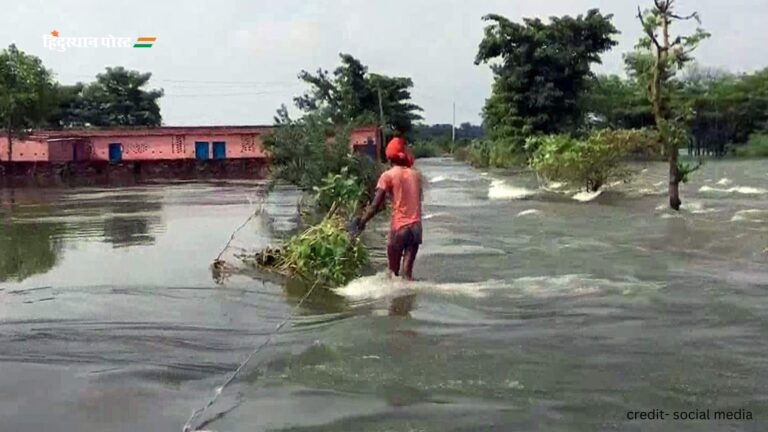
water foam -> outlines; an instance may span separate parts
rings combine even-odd
[[[717,212],[721,210],[710,208],[705,208],[702,202],[698,201],[690,201],[688,202],[684,202],[681,207],[686,210],[693,214],[703,214]]]
[[[448,213],[444,212],[436,212],[438,213],[433,213],[427,214],[422,217],[422,220],[429,220],[438,217],[446,216],[449,215]]]
[[[372,300],[387,299],[410,294],[433,293],[481,298],[487,297],[492,293],[501,293],[509,297],[530,297],[541,298],[564,297],[575,297],[610,292],[628,295],[644,291],[661,289],[663,285],[655,282],[632,280],[613,280],[594,277],[588,274],[572,274],[552,276],[533,276],[517,278],[509,282],[500,280],[460,283],[441,283],[426,281],[406,281],[383,272],[372,276],[359,278],[342,287],[335,290],[336,293],[353,300]]]
[[[719,180],[716,184],[722,186],[727,186],[733,183],[732,182],[730,179],[726,178],[723,178]]]
[[[561,182],[552,182],[547,185],[547,188],[555,190],[563,188],[565,185],[565,183]]]
[[[705,192],[728,193],[734,193],[750,195],[767,194],[768,190],[760,188],[751,187],[745,186],[737,186],[726,189],[715,188],[708,186],[702,186],[699,190],[699,192]]]
[[[355,279],[345,286],[335,289],[336,293],[353,300],[372,300],[395,297],[410,294],[425,292],[440,293],[454,295],[461,295],[476,298],[486,297],[489,289],[496,289],[503,286],[503,282],[496,280],[466,283],[438,283],[426,281],[407,281],[401,278],[392,276],[386,272],[381,272],[374,275]]]
[[[528,209],[523,211],[522,211],[517,214],[516,217],[519,217],[533,215],[538,215],[542,213],[538,210],[534,209]]]
[[[743,210],[737,211],[731,219],[731,222],[745,221],[752,222],[760,222],[768,218],[768,210],[752,209]]]
[[[599,191],[593,192],[583,191],[579,192],[572,196],[573,199],[580,202],[588,202],[593,200],[600,196],[604,192],[601,188]]]
[[[536,192],[526,188],[513,186],[508,184],[503,180],[493,180],[488,192],[488,198],[492,200],[515,200],[528,198],[536,194]]]

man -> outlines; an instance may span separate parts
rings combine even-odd
[[[387,144],[386,155],[391,164],[391,168],[382,174],[377,184],[375,196],[371,204],[363,214],[359,222],[359,230],[364,229],[368,221],[384,208],[387,195],[391,196],[392,206],[392,215],[390,229],[387,244],[387,252],[389,268],[394,275],[399,276],[402,261],[404,279],[412,280],[413,266],[419,247],[422,242],[421,207],[423,196],[421,174],[413,168],[413,157],[407,149],[403,138],[394,138]]]

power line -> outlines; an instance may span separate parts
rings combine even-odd
[[[164,94],[163,97],[227,97],[248,96],[283,93],[284,91],[281,90],[279,91],[248,92],[224,93],[211,93],[207,94],[203,93],[177,94]]]
[[[241,86],[256,85],[272,86],[287,85],[293,85],[300,84],[297,80],[285,81],[238,81],[234,80],[230,81],[214,80],[197,80],[175,79],[168,79],[152,77],[151,76],[150,81],[157,82],[182,83],[208,85],[220,85],[224,86],[229,85]],[[95,79],[97,74],[87,74],[63,72],[57,72],[58,75],[62,75]],[[104,72],[99,72],[100,74]]]

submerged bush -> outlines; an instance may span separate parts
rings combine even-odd
[[[291,277],[299,278],[309,283],[330,287],[336,287],[347,283],[360,275],[362,269],[370,264],[370,258],[364,245],[359,238],[349,236],[346,225],[346,215],[341,207],[335,205],[321,223],[289,238],[281,248],[268,248],[254,256],[244,257],[245,261],[250,262],[259,267],[275,271]]]
[[[768,134],[755,134],[750,136],[748,143],[744,145],[735,148],[735,155],[739,157],[755,158],[768,157]]]
[[[499,168],[507,168],[524,165],[526,161],[526,155],[522,152],[517,144],[517,140],[474,140],[467,146],[458,148],[454,150],[454,158],[458,160],[469,162],[472,166],[480,168],[492,167]]]
[[[365,192],[365,186],[359,178],[349,172],[349,167],[343,167],[340,173],[336,174],[330,174],[322,180],[320,186],[315,186],[315,201],[320,210],[329,210],[336,202],[343,206],[346,212],[353,213]]]
[[[589,191],[594,192],[608,182],[618,180],[628,180],[634,172],[624,165],[628,157],[650,143],[654,138],[649,132],[636,130],[603,130],[593,133],[583,140],[564,135],[554,135],[529,138],[527,145],[537,148],[530,161],[531,167],[542,177],[549,181],[560,181],[584,187]]]
[[[431,141],[417,141],[411,148],[412,153],[415,159],[424,158],[436,157],[445,152],[437,144]]]

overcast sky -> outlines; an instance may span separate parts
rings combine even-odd
[[[423,109],[428,123],[450,123],[453,101],[457,105],[457,122],[479,122],[482,106],[490,91],[491,75],[487,67],[472,64],[484,25],[480,17],[494,12],[514,19],[583,13],[592,7],[613,15],[620,45],[604,56],[604,65],[597,70],[622,73],[621,54],[631,49],[640,34],[635,15],[638,3],[651,4],[650,0],[329,0],[228,0],[142,1],[119,2],[102,0],[34,1],[4,2],[0,23],[0,42],[4,47],[13,42],[24,51],[39,56],[62,83],[90,80],[107,66],[121,66],[154,73],[150,85],[166,90],[161,105],[165,125],[270,124],[276,108],[304,90],[295,75],[302,69],[335,68],[339,51],[355,55],[374,72],[414,78],[413,98]],[[714,35],[696,53],[701,64],[748,72],[768,65],[768,0],[678,0],[680,13],[699,10],[705,28]],[[159,38],[152,49],[114,48],[72,48],[61,53],[43,47],[43,35],[58,29],[61,37],[152,36]]]

